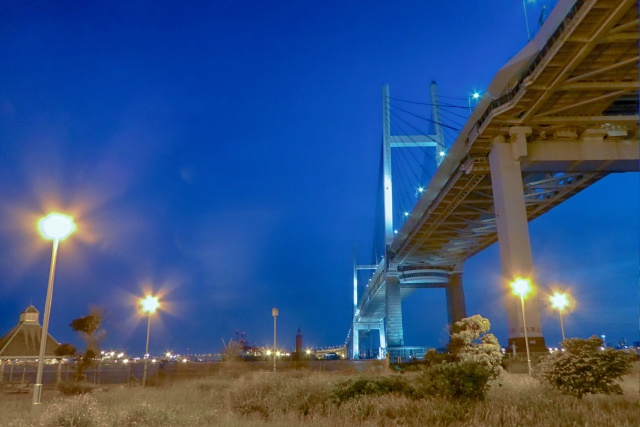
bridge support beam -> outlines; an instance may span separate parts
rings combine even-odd
[[[449,282],[446,287],[446,295],[449,326],[452,327],[454,323],[466,317],[467,317],[463,286],[462,285],[462,271],[458,272],[455,272],[450,275]]]
[[[391,276],[387,276],[386,281],[385,303],[386,317],[386,342],[388,348],[396,347],[400,347],[404,345],[402,315],[401,298],[400,281],[398,277]]]
[[[520,299],[512,293],[510,283],[517,278],[527,278],[534,283],[534,272],[520,164],[520,158],[526,155],[526,135],[532,131],[531,128],[511,128],[512,142],[508,144],[502,136],[496,138],[489,156],[500,256],[502,267],[504,299],[507,311],[509,332],[509,346],[515,345],[518,352],[525,352],[525,334]],[[543,352],[547,351],[541,328],[539,305],[534,285],[533,292],[525,299],[526,313],[526,325],[530,351],[535,352]]]

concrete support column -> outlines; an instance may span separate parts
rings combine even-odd
[[[526,136],[527,128],[518,128],[512,134],[512,143],[507,143],[502,136],[495,139],[489,156],[492,185],[503,280],[503,288],[508,319],[509,346],[515,343],[518,352],[525,352],[525,337],[520,298],[512,293],[510,283],[517,278],[528,278],[533,286],[533,291],[525,298],[527,332],[530,350],[534,352],[547,351],[541,328],[539,304],[535,290],[534,272],[520,163],[519,158],[526,155]]]
[[[391,276],[387,276],[386,281],[385,305],[386,315],[386,340],[388,348],[395,347],[400,347],[404,345],[403,334],[401,299],[400,283],[399,278]]]
[[[359,359],[359,328],[356,322],[353,323],[352,338],[352,359]]]
[[[381,321],[379,327],[379,334],[380,352],[380,356],[384,356],[385,355],[387,351],[386,336],[386,332],[385,328],[384,321]]]
[[[458,272],[455,272],[450,275],[449,282],[446,288],[446,294],[448,318],[449,325],[452,327],[454,323],[466,317],[467,317],[463,286],[462,285],[462,271]]]

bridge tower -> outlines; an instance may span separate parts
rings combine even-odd
[[[394,357],[402,354],[401,348],[405,346],[403,335],[402,306],[403,293],[407,294],[418,288],[445,288],[446,292],[449,324],[467,316],[461,277],[461,266],[450,271],[428,265],[408,266],[400,266],[392,260],[389,253],[385,253],[385,324],[379,325],[386,330],[381,333],[381,342],[384,334],[388,352]],[[393,212],[392,148],[434,147],[437,167],[443,161],[445,152],[444,134],[440,114],[437,83],[432,81],[429,89],[432,108],[432,120],[434,127],[434,135],[391,135],[389,86],[385,85],[383,89],[383,173],[385,221],[385,252],[387,252],[394,239]]]

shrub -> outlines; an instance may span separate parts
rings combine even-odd
[[[158,426],[175,425],[175,419],[171,412],[161,407],[154,407],[147,403],[142,403],[129,408],[121,414],[118,420],[118,424],[121,426],[140,426],[144,425],[153,426]]]
[[[238,380],[234,382],[228,393],[229,405],[233,411],[244,415],[253,414],[259,415],[266,419],[274,415],[293,413],[304,416],[318,412],[322,413],[326,407],[330,403],[332,386],[330,382],[318,375],[307,375],[297,372],[275,374],[267,372],[255,372],[255,373],[243,376]]]
[[[618,383],[622,376],[630,372],[633,357],[626,353],[609,348],[602,349],[603,342],[597,335],[587,339],[568,339],[563,342],[564,352],[553,353],[541,360],[536,369],[536,377],[543,383],[558,390],[562,393],[580,398],[587,393],[615,394],[622,394],[622,389]]]
[[[61,382],[58,386],[58,390],[64,395],[79,395],[91,393],[93,390],[93,386],[84,382],[67,381]]]
[[[55,427],[93,427],[103,425],[103,411],[93,397],[85,394],[71,398],[56,401],[47,407],[46,413],[41,421],[41,425]]]
[[[437,396],[447,398],[452,398],[470,400],[485,400],[489,386],[489,381],[494,377],[494,370],[482,363],[470,361],[464,361],[460,362],[444,363],[432,366],[423,372],[418,378],[415,393],[416,397]]]
[[[386,376],[382,377],[363,377],[353,380],[349,380],[338,384],[334,391],[334,399],[337,403],[341,403],[353,398],[365,395],[369,395],[378,396],[391,393],[397,393],[412,396],[414,392],[413,388],[406,379],[400,376]]]
[[[455,356],[450,353],[439,353],[434,349],[429,349],[425,355],[424,360],[414,359],[409,362],[403,363],[391,363],[390,368],[395,371],[400,372],[419,372],[437,364],[453,362],[457,360]]]
[[[488,332],[490,328],[490,324],[489,320],[479,315],[470,316],[454,323],[449,346],[450,351],[460,362],[475,362],[485,366],[491,371],[491,379],[495,379],[501,374],[502,370],[501,364],[502,360],[501,348],[499,342],[495,336]]]

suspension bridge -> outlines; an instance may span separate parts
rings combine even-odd
[[[391,358],[421,356],[419,348],[405,345],[402,318],[402,301],[420,288],[445,288],[449,324],[467,316],[462,279],[464,261],[498,241],[504,292],[515,278],[534,278],[528,223],[609,174],[639,170],[638,117],[638,12],[636,0],[560,0],[534,38],[497,73],[469,116],[464,116],[465,106],[439,100],[436,83],[430,84],[431,132],[423,132],[406,115],[421,119],[406,106],[421,103],[393,98],[388,87],[383,88],[383,154],[382,189],[384,197],[384,257],[370,265],[360,265],[354,260],[354,316],[348,339],[352,359],[359,357],[359,333],[363,330],[379,330],[380,358],[387,353]],[[526,335],[531,351],[547,351],[536,298],[527,299],[526,317],[522,315],[518,298],[505,298],[509,345],[523,352]],[[358,273],[361,269],[374,272],[363,291],[358,292]],[[415,198],[396,190],[401,183],[411,182]],[[459,129],[446,123],[464,120]]]

